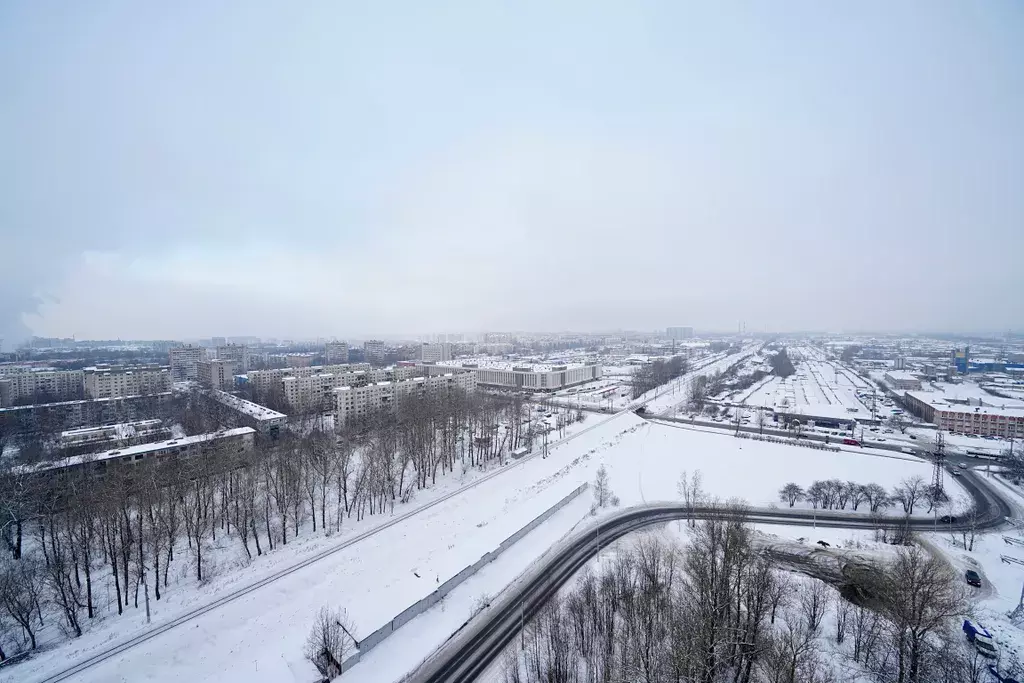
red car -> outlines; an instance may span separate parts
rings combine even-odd
[[[860,442],[858,440],[850,438],[844,438],[843,441],[843,445],[861,446]]]

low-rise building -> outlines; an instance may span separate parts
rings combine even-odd
[[[1024,406],[1018,401],[1003,399],[993,396],[984,398],[968,397],[965,401],[936,392],[923,392],[909,391],[904,394],[904,402],[909,410],[919,417],[938,426],[942,430],[961,433],[1008,438],[1024,438]]]
[[[349,386],[339,387],[333,390],[335,401],[335,424],[340,427],[353,420],[364,419],[375,412],[397,410],[403,402],[414,396],[434,396],[457,390],[471,394],[476,388],[476,375],[472,372],[456,369],[450,369],[447,373],[428,376],[420,376],[402,380],[376,382],[361,386]]]
[[[243,423],[254,428],[261,433],[275,435],[287,421],[287,415],[223,391],[211,390],[205,394],[214,401],[228,408],[241,418]]]
[[[464,360],[443,362],[432,366],[427,366],[431,374],[442,371],[433,369],[459,367],[473,371],[476,375],[476,382],[479,386],[539,392],[551,392],[598,379],[603,375],[601,365],[594,363],[555,365],[533,364],[518,364],[502,361]]]
[[[81,428],[63,431],[58,441],[60,451],[64,456],[108,450],[120,445],[136,445],[171,438],[171,431],[158,418],[140,421]]]
[[[915,390],[921,390],[922,386],[921,380],[915,375],[907,371],[899,370],[890,370],[884,374],[884,378],[887,383],[895,389],[908,391]]]
[[[68,401],[0,408],[0,432],[17,434],[50,433],[90,425],[133,421],[147,419],[160,412],[173,398],[173,393],[169,391],[160,394]]]
[[[20,474],[41,474],[61,476],[73,471],[83,471],[98,477],[104,477],[117,467],[133,467],[144,463],[161,462],[171,459],[200,456],[213,457],[242,453],[252,448],[255,440],[255,430],[250,426],[115,449],[97,453],[71,456],[55,461],[20,467]]]
[[[88,398],[113,398],[161,393],[170,391],[173,385],[170,368],[165,366],[115,366],[111,367],[92,367],[84,369],[84,379],[85,393]]]

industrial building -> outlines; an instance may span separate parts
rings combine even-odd
[[[1024,403],[987,394],[974,385],[955,385],[958,391],[939,392],[908,391],[903,395],[904,402],[909,411],[926,421],[935,424],[941,429],[953,432],[1009,438],[1024,438]]]
[[[893,388],[899,390],[921,390],[922,386],[921,380],[915,375],[907,371],[901,370],[889,370],[884,375],[885,381]]]
[[[436,396],[442,393],[457,390],[472,393],[476,387],[476,375],[472,372],[455,369],[449,369],[447,373],[401,380],[376,382],[362,386],[350,386],[340,387],[333,390],[335,401],[335,424],[340,427],[350,421],[364,418],[378,411],[398,409],[404,401],[414,396]]]

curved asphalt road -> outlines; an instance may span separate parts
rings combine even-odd
[[[687,518],[707,519],[717,517],[728,517],[730,513],[719,508],[703,507],[690,508],[680,505],[665,504],[626,510],[569,541],[554,554],[536,566],[520,584],[482,615],[482,620],[457,634],[415,672],[408,680],[426,683],[467,683],[474,680],[490,666],[519,632],[522,626],[604,546],[630,533],[656,524]],[[752,523],[816,526],[841,528],[876,528],[877,524],[856,513],[780,509],[776,510],[747,510],[743,518]],[[959,480],[973,497],[979,514],[979,528],[999,527],[1013,511],[1004,499],[972,473],[967,473]],[[934,520],[914,519],[910,526],[923,531],[931,530],[935,524]],[[958,523],[941,528],[961,528]]]

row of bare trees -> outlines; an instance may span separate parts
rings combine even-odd
[[[983,671],[982,662],[956,638],[956,619],[967,607],[966,597],[948,564],[916,547],[901,548],[891,564],[877,568],[859,594],[872,597],[855,605],[819,579],[797,578],[775,566],[770,554],[758,548],[742,520],[727,517],[697,522],[686,548],[654,537],[643,537],[596,572],[585,571],[570,591],[552,599],[530,623],[504,657],[504,676],[507,683],[608,683],[619,681],[718,683],[822,683],[852,679],[904,683],[968,681],[978,683]]]
[[[10,618],[0,620],[0,643],[19,649],[34,649],[39,625],[57,621],[69,636],[80,636],[90,618],[140,608],[150,593],[159,602],[169,590],[184,590],[209,580],[224,563],[246,562],[308,533],[336,534],[354,522],[390,511],[446,475],[457,475],[501,461],[536,437],[536,424],[528,420],[528,405],[518,396],[500,397],[454,392],[405,400],[397,412],[375,414],[338,432],[322,430],[319,420],[285,431],[275,440],[258,440],[254,449],[223,447],[195,456],[109,465],[101,476],[90,466],[54,472],[11,468],[0,474],[0,497],[4,502],[1,534],[9,551],[0,564],[0,612]]]
[[[926,503],[928,514],[948,499],[942,492],[935,492],[920,475],[903,480],[889,492],[882,486],[876,483],[863,485],[853,481],[843,481],[836,479],[815,481],[806,489],[793,482],[785,484],[779,491],[779,499],[792,507],[799,501],[805,501],[811,504],[814,509],[833,510],[844,510],[849,504],[854,512],[864,503],[871,513],[878,513],[899,504],[906,515],[912,515],[916,507]]]

